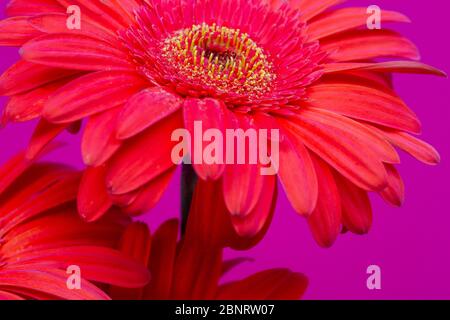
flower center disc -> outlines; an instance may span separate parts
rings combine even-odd
[[[257,98],[270,90],[275,76],[272,65],[263,51],[246,33],[242,33],[239,29],[218,26],[214,24],[210,26],[204,23],[200,25],[195,25],[190,28],[179,30],[171,37],[164,40],[163,45],[163,56],[172,67],[182,76],[201,85],[226,93],[232,93],[249,96],[249,98]]]

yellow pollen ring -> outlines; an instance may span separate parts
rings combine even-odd
[[[195,25],[190,28],[180,30],[163,42],[162,55],[170,66],[174,67],[177,72],[189,79],[223,92],[260,96],[270,90],[275,77],[272,64],[259,46],[246,34],[237,29],[203,23],[199,25]]]

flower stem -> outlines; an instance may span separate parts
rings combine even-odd
[[[198,178],[191,164],[182,164],[181,183],[181,191],[180,189],[181,197],[181,232],[183,236],[184,234],[189,214],[190,208],[195,187]]]

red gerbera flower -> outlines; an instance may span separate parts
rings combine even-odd
[[[294,209],[307,217],[315,238],[323,246],[331,245],[342,228],[358,233],[366,233],[371,225],[372,215],[367,191],[377,192],[390,203],[400,205],[403,200],[403,184],[395,166],[400,160],[394,147],[401,148],[427,164],[438,164],[439,156],[432,147],[414,137],[422,131],[417,117],[394,92],[390,78],[392,71],[444,75],[440,71],[419,62],[419,50],[409,41],[393,30],[364,30],[367,18],[366,8],[329,9],[342,0],[263,1],[259,0],[136,0],[116,1],[82,0],[69,2],[81,8],[81,30],[67,30],[65,9],[70,3],[64,0],[14,0],[8,7],[9,18],[0,24],[0,44],[21,46],[22,59],[0,78],[0,93],[11,97],[4,113],[4,120],[20,121],[41,117],[28,151],[29,158],[65,128],[76,126],[80,120],[87,119],[81,147],[85,163],[90,166],[83,179],[79,200],[80,211],[89,221],[98,218],[115,202],[131,213],[138,213],[151,207],[158,201],[174,170],[171,152],[175,144],[170,138],[174,130],[184,127],[192,132],[196,121],[202,121],[203,129],[280,129],[280,159],[278,176]],[[223,184],[225,204],[234,216],[245,217],[274,187],[273,178],[258,174],[260,165],[223,164],[193,164],[199,178],[216,180]],[[407,22],[408,18],[397,12],[383,11],[382,22]],[[383,57],[395,57],[401,61],[376,62]],[[107,188],[100,195],[98,187],[106,184]],[[245,233],[255,233],[259,229],[248,229]]]
[[[224,204],[217,203],[217,184],[209,182],[200,182],[194,195],[185,233],[182,240],[178,241],[178,223],[176,219],[167,221],[151,236],[146,224],[140,223],[135,223],[129,226],[123,236],[120,247],[125,254],[148,266],[152,276],[150,283],[142,289],[126,289],[118,287],[112,287],[110,294],[113,299],[187,300],[210,300],[214,299],[225,300],[272,300],[299,299],[305,291],[308,283],[307,279],[304,275],[284,269],[274,269],[262,271],[241,280],[223,284],[219,284],[221,277],[231,269],[240,263],[244,259],[238,259],[223,261],[222,254],[223,248],[227,246],[243,249],[253,245],[261,238],[262,234],[245,239],[236,235],[230,220],[230,216]],[[215,214],[211,214],[213,209]]]
[[[43,163],[32,165],[24,159],[24,154],[19,154],[0,168],[0,300],[13,299],[110,299],[107,295],[93,283],[103,283],[124,286],[131,288],[141,287],[148,282],[149,276],[146,269],[114,249],[129,220],[116,210],[109,210],[102,219],[94,223],[86,223],[78,216],[75,201],[81,174],[61,165]],[[69,266],[79,266],[81,278],[81,289],[69,289],[67,282],[70,275],[66,271]]]

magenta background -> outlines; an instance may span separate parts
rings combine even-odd
[[[287,267],[304,273],[310,278],[310,285],[305,298],[312,299],[450,299],[450,195],[448,186],[450,175],[449,160],[450,156],[449,141],[450,89],[448,80],[429,76],[407,75],[398,75],[395,79],[397,91],[422,119],[424,130],[423,138],[433,144],[441,153],[442,163],[436,167],[428,167],[403,154],[400,169],[407,187],[406,202],[402,209],[393,208],[381,201],[377,196],[373,196],[374,224],[369,236],[342,235],[331,249],[321,249],[314,243],[303,218],[297,216],[291,208],[284,194],[280,195],[274,221],[266,238],[254,250],[239,253],[227,252],[227,256],[244,256],[254,258],[254,262],[246,263],[229,275],[229,279],[239,278],[259,270],[272,267]],[[412,39],[421,49],[423,61],[450,72],[449,28],[450,2],[446,0],[415,1],[407,0],[349,0],[348,5],[378,5],[383,9],[394,9],[405,13],[413,20],[412,24],[395,27]],[[0,163],[25,146],[34,124],[10,125],[0,132]],[[168,217],[176,216],[179,208],[178,190],[179,184],[176,178],[160,204],[151,212],[144,217],[153,227]],[[50,159],[81,165],[78,146],[79,138],[66,135],[63,140],[70,141],[69,146],[52,154]],[[366,268],[373,263],[382,268],[382,290],[372,292],[366,288]],[[0,71],[4,70],[18,58],[16,49],[0,48]],[[7,1],[0,0],[0,8],[4,8]],[[2,106],[5,100],[1,99]]]

